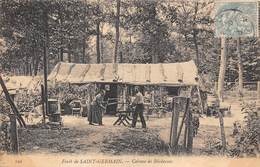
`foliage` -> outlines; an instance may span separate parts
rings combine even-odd
[[[7,116],[2,114],[1,112],[0,115],[0,151],[9,151],[10,149],[9,131],[9,120]]]
[[[1,67],[6,71],[10,71],[16,74],[31,75],[35,75],[43,71],[43,57],[46,48],[48,53],[49,71],[59,61],[68,61],[78,63],[83,63],[96,62],[97,50],[100,49],[101,57],[102,62],[110,62],[113,58],[113,50],[115,38],[116,0],[101,1],[97,0],[47,0],[43,1],[37,0],[20,1],[14,0],[0,0],[0,38],[5,40],[6,52],[1,54]],[[206,73],[212,76],[213,80],[216,81],[219,67],[220,40],[214,37],[214,17],[212,13],[214,5],[214,1],[210,0],[188,1],[170,0],[160,0],[156,1],[152,0],[121,0],[120,31],[119,53],[122,55],[124,63],[157,63],[186,61],[192,59],[196,61],[199,68],[199,73]],[[244,68],[244,79],[248,81],[259,81],[259,39],[253,38],[245,38],[241,40],[241,51]],[[236,81],[237,77],[237,56],[235,46],[234,39],[229,39],[228,44],[228,71],[226,76],[231,81]],[[100,45],[100,48],[96,47],[98,42]],[[99,32],[96,25],[100,26]],[[100,38],[98,41],[98,33]]]
[[[208,155],[220,155],[222,152],[222,146],[221,139],[215,138],[211,136],[207,136],[205,139],[205,149],[206,147],[205,153]]]
[[[10,106],[5,99],[1,95],[0,98],[0,151],[8,151],[9,147],[9,143],[8,145],[9,141],[10,143],[8,135],[9,119],[8,115],[10,114]]]
[[[259,75],[260,68],[259,70],[260,64],[260,58],[258,55],[259,51],[260,53],[260,48],[258,47],[260,44],[260,40],[257,38],[241,38],[241,54],[243,66],[244,70],[243,69],[243,74],[244,80],[249,81],[259,81],[260,79],[258,73]],[[229,49],[230,55],[228,58],[228,62],[226,80],[231,82],[233,81],[237,81],[238,79],[238,67],[237,63],[238,61],[236,47],[236,40],[232,39],[229,39]]]
[[[49,97],[52,98],[59,98],[61,104],[68,104],[72,101],[75,100],[84,99],[88,102],[89,102],[94,98],[91,96],[95,95],[95,90],[94,85],[91,84],[87,85],[82,85],[82,86],[66,84],[60,84],[51,89],[50,87],[49,92]]]
[[[260,143],[260,125],[259,108],[257,109],[255,103],[244,103],[243,106],[242,110],[245,115],[244,120],[244,126],[241,130],[237,131],[234,137],[235,137],[235,144],[234,148],[231,149],[231,155],[234,156],[258,156],[260,153],[259,147]]]
[[[6,115],[6,117],[9,113],[10,115],[10,112],[11,108],[9,104],[3,96],[0,96],[0,114]]]
[[[17,98],[17,107],[20,112],[33,112],[34,108],[39,105],[42,104],[42,98],[40,94],[23,93],[21,94],[19,94],[19,98]]]

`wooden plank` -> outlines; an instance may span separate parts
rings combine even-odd
[[[180,137],[183,125],[185,121],[186,116],[188,112],[190,99],[189,98],[185,98],[185,103],[186,101],[185,105],[185,109],[181,124],[179,129],[177,137],[177,141],[176,141],[175,145],[177,145]]]
[[[192,118],[192,114],[191,110],[188,110],[187,121],[187,153],[192,153],[193,141],[193,133]]]
[[[169,143],[170,147],[172,146],[171,143],[172,139],[173,127],[174,113],[173,109],[172,111],[172,117],[171,122],[170,135]],[[174,107],[174,99],[173,97],[172,104]],[[172,108],[174,109],[173,106]]]
[[[183,147],[184,148],[187,150],[187,131],[188,133],[187,125],[187,121],[185,121],[185,125],[184,134]]]
[[[18,117],[15,117],[18,119],[20,126],[26,127],[26,124],[20,113],[16,107],[13,101],[13,100],[10,95],[6,87],[2,78],[1,73],[0,75],[0,83],[6,98],[6,99],[10,105],[14,114]]]
[[[11,149],[13,153],[18,154],[19,152],[18,136],[17,127],[16,120],[16,116],[13,114],[11,114],[9,115],[10,119],[10,135]]]
[[[180,108],[181,104],[180,106],[180,101],[181,99],[177,97],[175,97],[174,100],[174,107],[173,114],[174,112],[172,119],[173,117],[172,124],[173,122],[172,129],[172,134],[170,144],[172,146],[173,150],[173,152],[176,152],[177,147],[176,142],[178,145],[177,140],[177,136],[178,126],[179,116]]]

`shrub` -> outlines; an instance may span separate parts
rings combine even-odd
[[[259,148],[260,144],[260,118],[255,103],[243,103],[242,111],[245,115],[244,120],[244,125],[243,125],[241,130],[236,132],[235,136],[234,134],[235,140],[235,144],[233,148],[231,150],[231,156],[241,156],[239,157],[248,156],[258,156],[260,152]]]

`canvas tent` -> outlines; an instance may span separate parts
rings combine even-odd
[[[169,86],[192,85],[198,85],[197,78],[198,80],[198,69],[193,61],[187,61],[189,62],[175,63],[153,64],[108,64],[86,64],[64,63],[61,62],[57,64],[48,77],[48,81],[56,83],[70,83],[74,84],[95,83],[120,83],[136,85],[162,85]]]
[[[9,77],[4,77],[4,79],[6,86],[9,91],[9,93],[14,94],[16,93],[16,90],[28,90],[35,91],[39,89],[40,87],[41,81],[42,83],[41,77],[23,76],[11,76]],[[0,88],[0,92],[2,92],[2,88]]]

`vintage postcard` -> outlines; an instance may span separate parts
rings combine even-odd
[[[0,0],[0,167],[88,167],[92,166],[135,167],[183,166],[216,167],[253,167],[260,166],[260,22],[260,2],[255,0],[51,0]]]

